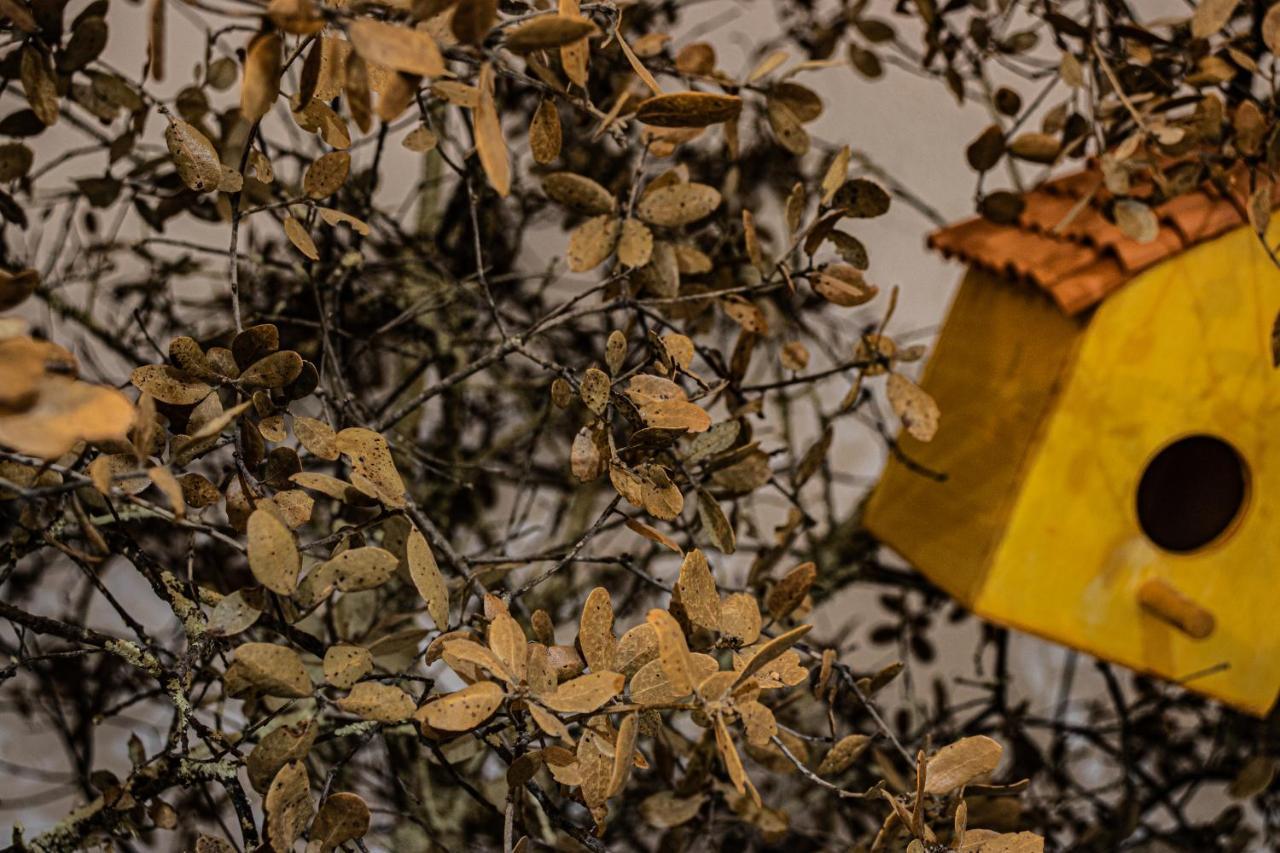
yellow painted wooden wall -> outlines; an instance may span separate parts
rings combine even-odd
[[[1176,681],[1262,715],[1274,702],[1280,683],[1280,373],[1271,366],[1270,327],[1280,307],[1280,275],[1247,229],[1241,229],[1161,264],[1123,287],[1096,310],[1080,342],[1069,377],[1031,459],[1003,538],[973,608],[987,617]],[[1243,455],[1251,472],[1250,495],[1234,529],[1198,553],[1178,554],[1162,551],[1147,540],[1138,524],[1134,491],[1148,458],[1172,440],[1201,431],[1225,438]],[[1209,639],[1194,640],[1138,607],[1135,587],[1150,577],[1164,580],[1213,613],[1218,624]],[[942,431],[969,429],[943,407]],[[1229,669],[1195,677],[1224,663]]]
[[[922,443],[901,432],[900,447],[913,460],[948,475],[945,483],[929,479],[891,458],[867,505],[863,520],[866,527],[957,599],[971,606],[980,590],[1014,504],[1029,455],[1059,387],[1083,324],[1062,314],[1044,295],[1033,289],[971,269],[960,286],[920,384],[937,400],[942,412],[941,427],[932,442]]]

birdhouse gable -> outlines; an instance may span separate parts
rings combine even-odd
[[[903,433],[863,513],[867,529],[948,593],[985,618],[1196,689],[1259,716],[1272,707],[1280,690],[1280,635],[1273,629],[1280,596],[1272,568],[1280,562],[1280,443],[1273,434],[1280,403],[1280,373],[1271,366],[1271,328],[1280,307],[1280,272],[1240,214],[1244,201],[1205,187],[1152,208],[1159,224],[1153,240],[1139,243],[1104,219],[1107,194],[1096,171],[1062,178],[1031,194],[1015,225],[972,219],[932,235],[931,245],[970,264],[920,382],[942,409],[941,427],[927,444]],[[1279,220],[1266,236],[1272,246],[1280,239]]]

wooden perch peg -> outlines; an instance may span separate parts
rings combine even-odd
[[[1152,578],[1142,583],[1137,592],[1138,601],[1146,611],[1176,628],[1194,639],[1205,639],[1211,635],[1215,626],[1214,615],[1184,595],[1168,582],[1157,578]]]

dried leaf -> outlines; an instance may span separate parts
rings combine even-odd
[[[449,623],[449,601],[447,587],[424,535],[414,527],[409,534],[406,545],[406,558],[411,579],[427,605],[427,609],[438,629],[446,630]]]
[[[817,770],[820,775],[827,776],[835,776],[845,771],[866,749],[870,744],[872,738],[861,734],[851,734],[840,739],[827,753],[823,758]]]
[[[715,581],[711,573],[705,555],[697,548],[686,553],[681,565],[676,586],[681,603],[689,618],[695,625],[714,631],[720,628],[720,602]]]
[[[283,221],[283,229],[290,242],[306,257],[311,260],[319,260],[319,251],[307,230],[300,222],[291,215],[285,214]]]
[[[424,30],[407,28],[397,25],[362,17],[349,22],[347,32],[355,49],[365,61],[406,73],[432,77],[442,76],[446,69],[443,57],[434,39]]]
[[[456,4],[451,23],[452,32],[459,42],[470,45],[480,45],[496,23],[498,2],[494,0],[464,0]]]
[[[999,743],[988,737],[979,735],[965,738],[943,747],[929,759],[925,773],[925,792],[934,795],[945,795],[977,779],[993,772],[999,764],[1003,749]]]
[[[746,775],[742,762],[722,717],[718,716],[715,719],[715,737],[716,745],[726,769],[735,788],[740,794],[746,791]]]
[[[419,709],[419,719],[434,729],[442,731],[459,732],[471,730],[485,721],[498,709],[504,698],[504,692],[500,686],[491,682],[479,682],[430,702]]]
[[[640,122],[659,127],[696,128],[732,121],[738,117],[743,102],[739,96],[700,92],[688,91],[656,95],[644,101],[637,107],[636,116]]]
[[[584,214],[593,215],[615,212],[617,204],[616,200],[610,192],[592,179],[570,172],[553,172],[543,178],[542,187],[547,196],[558,203]]]
[[[604,587],[595,587],[588,595],[584,603],[579,623],[578,642],[588,667],[594,672],[604,672],[612,670],[617,649],[617,641],[613,633],[614,616],[610,595]]]
[[[280,595],[290,596],[297,588],[301,564],[301,559],[295,543],[293,534],[284,523],[273,514],[263,509],[257,509],[250,515],[247,529],[249,566],[256,580],[264,586]]]
[[[367,429],[354,427],[345,429],[338,433],[335,440],[338,451],[350,460],[352,472],[352,484],[366,494],[393,508],[398,508],[404,505],[405,486],[396,467],[386,440],[379,434]]]
[[[247,643],[236,648],[232,666],[227,672],[230,678],[232,668],[255,690],[267,695],[285,698],[306,698],[312,694],[312,684],[298,653],[288,647],[266,643]]]
[[[362,646],[347,644],[338,644],[327,649],[323,661],[323,670],[326,682],[340,689],[348,690],[361,679],[372,672],[374,663],[372,656],[368,649]]]
[[[255,36],[247,47],[241,93],[241,113],[247,121],[256,122],[268,113],[278,96],[282,62],[282,41],[278,32],[264,32]]]
[[[655,631],[658,647],[658,661],[669,685],[677,696],[685,696],[692,692],[695,684],[692,661],[684,634],[676,620],[665,610],[653,609],[648,612],[646,621]]]
[[[625,683],[625,676],[619,673],[601,671],[587,674],[563,683],[552,693],[541,698],[541,702],[553,711],[564,713],[589,713],[595,711],[621,692]]]
[[[894,411],[902,421],[904,427],[911,436],[922,442],[930,441],[937,431],[940,414],[938,407],[930,395],[901,374],[890,373],[887,383],[887,393],[890,404]]]
[[[523,680],[527,672],[528,649],[528,641],[519,623],[508,613],[503,612],[495,615],[490,621],[488,633],[489,647],[516,681]]]
[[[529,53],[540,50],[552,49],[582,40],[598,32],[596,26],[589,20],[580,16],[579,15],[544,15],[533,18],[507,32],[504,45],[515,53]]]
[[[218,153],[210,141],[194,125],[172,117],[165,131],[165,141],[180,178],[187,187],[196,192],[206,192],[215,190],[221,181],[222,171]]]
[[[292,850],[295,841],[306,827],[314,812],[309,790],[309,779],[304,761],[294,760],[284,765],[274,778],[264,800],[267,836],[272,847],[277,850]]]
[[[676,183],[647,191],[640,200],[637,211],[641,219],[655,225],[673,227],[689,224],[704,218],[718,208],[722,200],[719,192],[711,186],[694,183]]]
[[[381,548],[373,546],[367,546],[344,550],[320,566],[317,570],[325,573],[339,590],[350,592],[376,588],[389,581],[399,562],[395,555]]]
[[[620,231],[620,221],[610,213],[590,218],[571,233],[568,250],[568,266],[572,272],[586,272],[600,265],[612,254],[617,243]]]
[[[733,593],[725,598],[720,607],[720,632],[723,637],[732,641],[734,645],[741,647],[754,644],[760,637],[762,622],[759,606],[754,596],[744,593]]]
[[[642,267],[650,261],[654,244],[654,239],[650,230],[639,220],[629,218],[623,221],[621,233],[617,248],[618,258],[622,264],[633,267]]]
[[[559,156],[562,145],[562,131],[558,109],[553,98],[548,97],[541,99],[532,119],[528,133],[530,150],[535,161],[542,165],[550,164]]]
[[[580,388],[580,396],[584,404],[589,410],[598,415],[603,413],[608,404],[611,383],[607,374],[595,367],[590,367],[584,373]]]
[[[348,695],[336,701],[336,705],[343,711],[365,719],[383,723],[398,723],[409,719],[415,713],[415,704],[413,698],[399,687],[372,681],[363,681],[356,684]]]
[[[782,620],[804,601],[816,578],[816,565],[812,562],[805,562],[792,569],[770,589],[765,599],[765,603],[773,620]]]
[[[1235,12],[1239,4],[1239,0],[1202,0],[1196,4],[1194,14],[1191,21],[1191,33],[1193,38],[1206,38],[1217,33],[1225,27]]]
[[[805,624],[792,629],[768,641],[755,653],[739,673],[734,686],[742,684],[749,678],[762,670],[769,664],[778,658],[812,629],[812,625]]]
[[[371,820],[370,809],[363,799],[355,793],[339,792],[331,795],[324,801],[309,831],[308,853],[328,853],[339,848],[347,842],[360,838],[369,831]]]
[[[1114,214],[1117,226],[1129,237],[1141,243],[1153,242],[1158,236],[1160,226],[1157,217],[1148,205],[1134,199],[1121,199],[1114,205]]]
[[[335,151],[324,155],[311,163],[304,174],[303,188],[307,195],[316,199],[324,198],[338,191],[346,181],[350,168],[351,157],[346,151]]]
[[[583,89],[587,88],[590,55],[589,42],[585,36],[577,41],[560,47],[561,64],[565,74],[572,83]],[[570,18],[580,17],[580,0],[559,0],[558,5],[559,15]],[[623,47],[624,51],[629,52],[629,48]]]
[[[477,85],[480,91],[480,99],[475,111],[474,121],[477,153],[490,184],[499,195],[504,197],[509,194],[511,186],[510,160],[494,98],[494,73],[491,64],[485,63],[480,69]]]

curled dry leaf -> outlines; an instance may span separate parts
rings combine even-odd
[[[607,467],[609,450],[607,433],[601,424],[587,424],[576,434],[570,449],[570,464],[573,475],[581,482],[589,482],[603,475]]]

